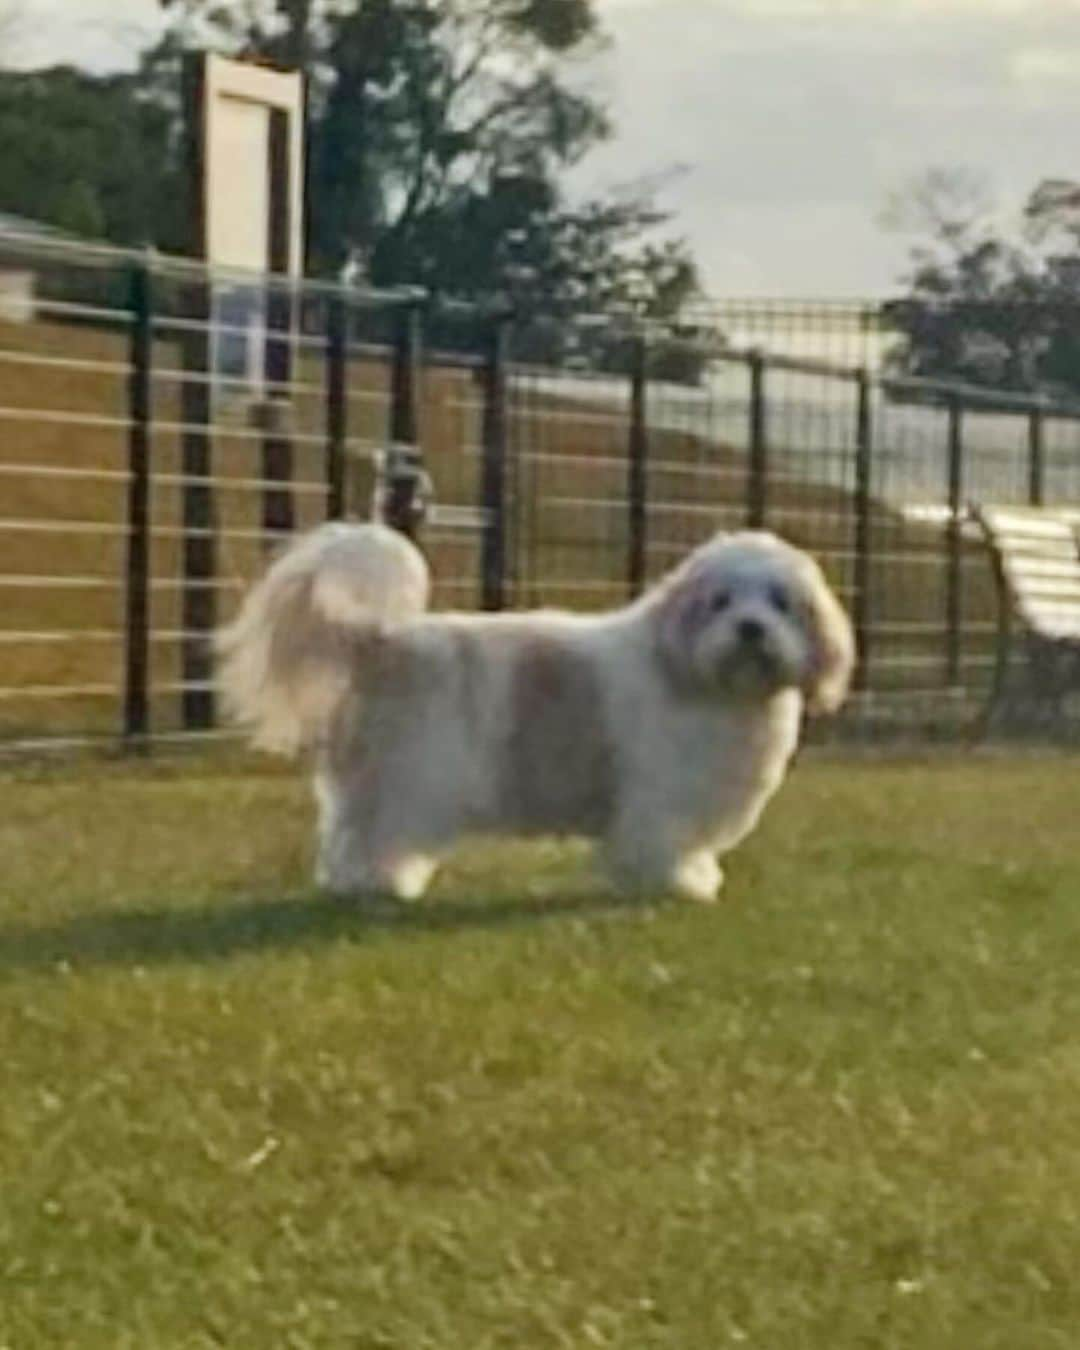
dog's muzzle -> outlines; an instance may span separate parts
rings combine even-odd
[[[771,684],[779,677],[780,661],[769,640],[769,635],[765,624],[757,618],[747,617],[738,621],[735,630],[736,641],[725,663],[727,670],[733,674],[740,669],[747,672],[753,672],[755,679],[762,679]]]

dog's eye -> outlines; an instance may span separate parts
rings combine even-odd
[[[730,594],[724,590],[713,594],[710,601],[710,608],[713,613],[721,613],[729,607],[731,600]]]
[[[782,587],[774,586],[770,588],[769,596],[770,602],[774,609],[781,613],[785,613],[789,612],[791,606],[789,597],[786,591]]]

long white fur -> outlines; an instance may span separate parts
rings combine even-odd
[[[439,858],[467,833],[578,833],[598,840],[608,872],[624,888],[673,891],[697,900],[713,901],[723,880],[716,858],[744,838],[781,782],[796,746],[803,711],[830,712],[844,700],[853,665],[851,626],[812,558],[768,533],[751,532],[715,537],[634,605],[595,617],[548,611],[517,615],[428,614],[429,570],[419,552],[399,535],[377,525],[330,525],[298,540],[252,589],[237,619],[220,637],[221,681],[226,707],[260,745],[288,753],[313,748],[320,811],[318,881],[335,892],[416,898],[425,890]]]
[[[380,525],[350,526],[333,522],[302,537],[277,559],[261,582],[250,591],[235,622],[218,634],[220,683],[226,715],[252,729],[253,741],[258,747],[289,755],[314,742],[351,681],[351,644],[363,636],[374,639],[382,630],[425,612],[430,597],[430,578],[425,560],[402,535]]]

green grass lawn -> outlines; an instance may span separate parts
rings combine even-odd
[[[0,1345],[6,1348],[468,1350],[580,1347],[801,1350],[1072,1350],[1080,1339],[1080,865],[1075,759],[953,759],[930,764],[802,762],[756,836],[729,861],[727,899],[718,907],[618,905],[590,877],[580,850],[553,846],[463,852],[429,900],[396,918],[365,918],[319,901],[306,883],[310,812],[306,786],[291,776],[193,764],[9,774],[0,781],[0,1188]]]

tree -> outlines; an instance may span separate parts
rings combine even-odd
[[[203,0],[160,0],[175,16],[165,43],[146,60],[149,85],[162,89],[175,80],[178,54],[186,47],[203,45],[301,67],[308,77],[310,267],[334,276],[348,263],[377,285],[417,284],[432,292],[472,298],[508,291],[519,311],[565,314],[608,305],[632,284],[647,290],[645,309],[674,316],[698,287],[696,268],[684,244],[651,242],[650,234],[665,218],[646,197],[571,203],[562,188],[562,174],[609,133],[605,112],[563,75],[570,62],[600,41],[593,0],[350,0],[266,0],[223,6]]]
[[[182,132],[182,67],[186,52],[210,47],[254,59],[298,65],[308,77],[309,271],[336,278],[346,267],[377,285],[414,284],[438,296],[508,300],[526,320],[541,313],[562,322],[561,336],[543,342],[545,358],[614,363],[626,343],[594,326],[575,340],[564,320],[582,313],[629,309],[647,319],[676,319],[699,291],[697,270],[686,244],[658,236],[666,216],[655,206],[648,184],[597,200],[573,201],[564,188],[566,172],[609,132],[605,112],[569,77],[573,62],[601,41],[591,0],[184,0],[158,0],[172,17],[164,38],[144,54],[136,74],[100,77],[69,68],[0,76],[0,206],[77,233],[131,246],[151,241],[170,253],[185,248],[187,173]],[[669,357],[687,377],[700,367]]]
[[[358,258],[380,284],[400,280],[413,266],[417,238],[430,235],[432,218],[454,215],[512,168],[550,182],[608,130],[599,108],[559,80],[557,60],[585,44],[596,28],[590,0],[356,0],[345,7],[322,0],[272,0],[225,6],[194,0],[160,0],[177,15],[165,48],[169,57],[185,46],[207,46],[300,67],[307,76],[310,96],[311,261],[318,270],[332,270]]]
[[[0,73],[0,207],[78,234],[134,246],[167,236],[165,202],[170,119],[163,110],[139,98],[131,76],[95,77],[67,66],[40,71]]]
[[[903,340],[891,359],[894,369],[906,374],[961,380],[997,389],[1062,394],[1080,392],[1080,186],[1055,180],[1039,184],[1028,197],[1020,223],[1003,226],[994,220],[988,196],[976,180],[961,171],[934,170],[912,186],[892,219],[924,236],[913,252],[914,267],[907,279],[907,295],[887,306],[888,316]]]

